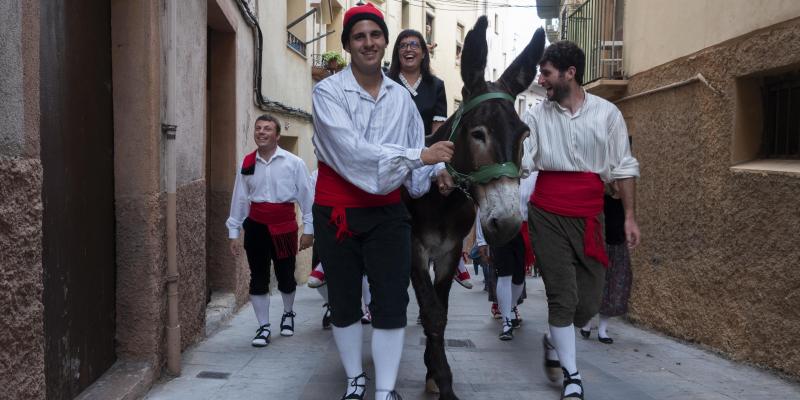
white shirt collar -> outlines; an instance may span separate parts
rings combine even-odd
[[[580,89],[584,95],[584,100],[579,109],[573,114],[572,114],[568,108],[562,106],[558,102],[545,99],[545,101],[550,103],[553,106],[559,111],[566,114],[572,118],[580,116],[585,108],[590,101],[590,94],[586,92],[586,91],[582,86]]]
[[[264,158],[260,156],[260,154],[256,149],[256,160],[268,164],[273,160],[278,157],[285,157],[286,155],[286,150],[283,149],[279,146],[277,146],[275,151],[268,161],[264,159]]]
[[[358,92],[363,98],[372,100],[376,102],[380,100],[389,88],[391,88],[391,80],[381,71],[383,77],[380,90],[377,99],[373,98],[364,88],[359,85],[353,74],[351,66],[349,65],[341,72],[343,75],[343,90],[347,91]]]
[[[410,93],[415,97],[417,96],[417,89],[419,86],[422,79],[421,75],[414,84],[415,85],[410,85],[404,75],[400,71],[399,76],[401,82]]]

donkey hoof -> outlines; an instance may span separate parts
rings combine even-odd
[[[427,393],[438,394],[439,394],[439,390],[438,386],[433,378],[428,378],[426,381],[425,389]]]

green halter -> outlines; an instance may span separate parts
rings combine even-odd
[[[456,185],[466,193],[468,188],[473,184],[484,184],[504,176],[512,178],[519,178],[519,167],[513,162],[507,162],[505,163],[499,163],[483,166],[476,171],[466,174],[458,172],[450,163],[446,163],[446,169],[453,178]],[[450,134],[449,141],[455,143],[456,132],[462,116],[473,109],[482,102],[493,99],[502,99],[514,102],[515,98],[505,92],[490,92],[475,97],[462,106],[457,110]]]

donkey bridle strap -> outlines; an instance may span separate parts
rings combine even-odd
[[[492,180],[504,176],[512,178],[519,178],[519,168],[514,162],[506,162],[506,163],[486,165],[481,167],[476,171],[466,174],[461,173],[455,170],[450,163],[446,164],[447,169],[457,185],[463,189],[467,189],[470,184],[485,184]],[[454,142],[458,126],[463,115],[473,109],[482,102],[493,99],[500,99],[514,102],[515,98],[504,92],[489,92],[470,99],[467,103],[460,106],[456,113],[450,136],[449,141]]]

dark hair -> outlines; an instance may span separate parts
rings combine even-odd
[[[281,133],[281,126],[280,122],[277,118],[272,115],[268,114],[263,114],[256,119],[256,123],[259,121],[264,121],[273,122],[276,128],[276,133],[279,134]]]
[[[547,47],[539,63],[540,66],[549,61],[556,69],[563,73],[570,67],[575,67],[576,70],[575,77],[576,82],[580,85],[583,83],[583,79],[585,67],[585,55],[578,45],[573,42],[567,40],[563,40],[554,43]]]
[[[418,40],[423,54],[423,58],[420,66],[422,79],[426,81],[430,81],[433,75],[430,71],[430,56],[428,48],[423,36],[420,32],[412,29],[406,29],[401,32],[396,39],[392,54],[391,64],[387,75],[392,79],[395,80],[399,79],[399,74],[401,71],[399,56],[399,48],[401,41],[408,37],[415,36]]]

